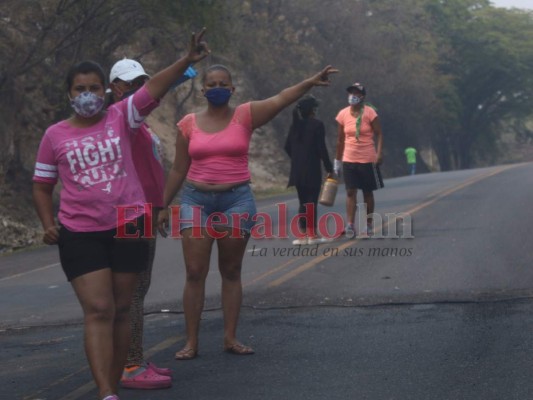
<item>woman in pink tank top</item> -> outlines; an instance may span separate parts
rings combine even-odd
[[[242,355],[254,354],[252,348],[239,342],[236,333],[242,297],[241,268],[246,246],[254,223],[255,203],[249,186],[248,151],[252,131],[270,121],[282,110],[294,102],[314,86],[329,86],[328,76],[338,71],[329,66],[313,76],[265,100],[249,102],[235,107],[230,106],[229,101],[234,91],[230,71],[222,65],[213,65],[205,71],[202,81],[202,91],[207,100],[207,107],[197,113],[185,116],[178,124],[175,159],[167,178],[164,196],[164,206],[168,207],[176,194],[183,187],[179,207],[172,207],[173,236],[181,236],[187,276],[183,298],[187,340],[185,345],[174,357],[180,360],[188,360],[196,357],[198,350],[198,337],[201,314],[203,309],[205,281],[208,273],[212,247],[216,239],[218,248],[219,269],[222,279],[222,299],[224,319],[224,336],[223,349],[231,354]],[[166,236],[170,212],[165,208],[159,215],[160,232]]]

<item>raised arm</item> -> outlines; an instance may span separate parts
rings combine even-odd
[[[168,207],[178,192],[180,190],[185,179],[190,165],[190,157],[188,151],[189,142],[187,138],[186,139],[179,128],[176,140],[176,150],[173,164],[168,174],[164,191],[164,208],[160,212],[158,218],[158,228],[160,233],[165,237],[167,236],[166,228],[168,227],[169,217]]]
[[[154,75],[146,84],[146,86],[151,96],[156,99],[162,98],[176,81],[180,77],[181,77],[190,64],[196,63],[206,57],[210,52],[206,43],[203,39],[206,29],[204,27],[198,34],[192,33],[187,55],[181,58],[171,65]]]
[[[323,70],[311,77],[295,85],[285,89],[276,95],[264,100],[251,102],[252,124],[253,129],[257,128],[265,124],[275,117],[278,113],[298,99],[314,86],[329,86],[329,75],[339,71],[331,66],[327,66]]]

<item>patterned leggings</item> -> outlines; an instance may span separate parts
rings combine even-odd
[[[142,365],[144,360],[143,351],[143,338],[144,316],[144,300],[150,286],[152,269],[156,248],[156,239],[149,239],[149,249],[148,266],[139,276],[139,280],[138,285],[134,293],[130,310],[131,328],[131,340],[128,352],[126,366]]]

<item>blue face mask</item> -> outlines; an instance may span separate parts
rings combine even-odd
[[[222,88],[218,87],[211,89],[207,90],[204,95],[210,103],[216,106],[219,106],[227,104],[232,94],[231,90],[227,88]]]

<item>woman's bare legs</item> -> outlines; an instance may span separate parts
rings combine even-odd
[[[85,350],[94,379],[101,397],[117,392],[118,384],[126,358],[127,349],[129,345],[129,306],[137,281],[137,274],[132,273],[114,274],[107,268],[89,273],[76,278],[71,282],[82,308],[84,315],[84,334]]]
[[[242,302],[242,291],[241,272],[243,259],[249,236],[247,235],[242,238],[233,238],[229,235],[224,238],[217,240],[219,268],[222,280],[222,303],[224,319],[224,349],[230,349],[234,348],[237,353],[236,345],[240,345],[236,337],[237,326]]]
[[[375,205],[374,196],[372,191],[367,192],[363,191],[364,204],[365,203],[366,204],[367,212],[367,223],[368,225],[372,225],[372,221],[373,221],[372,215],[374,212]]]
[[[193,235],[192,228],[182,230],[183,237],[182,242],[184,258],[186,270],[186,279],[183,297],[183,304],[185,317],[187,341],[183,349],[176,353],[176,359],[189,359],[194,357],[198,349],[198,338],[201,315],[203,310],[205,297],[205,283],[208,273],[212,246],[214,239],[208,235],[205,229],[202,229],[201,238],[192,237]]]
[[[356,188],[352,189],[346,189],[347,199],[346,197],[346,201],[347,223],[353,225],[355,221],[356,208],[357,190]]]

